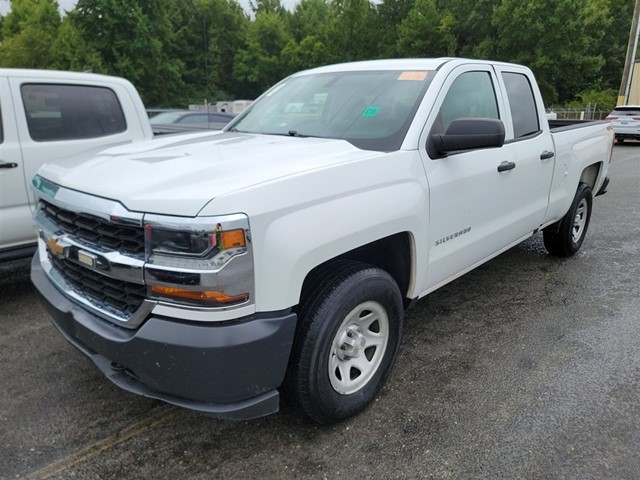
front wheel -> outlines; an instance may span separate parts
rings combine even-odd
[[[572,204],[566,215],[558,222],[544,229],[543,234],[544,245],[549,253],[556,256],[567,257],[574,255],[580,248],[586,235],[590,220],[592,205],[592,191],[586,183],[580,183]]]
[[[301,304],[298,327],[287,378],[287,385],[296,404],[305,414],[317,423],[330,424],[352,416],[364,409],[375,397],[391,370],[400,344],[404,319],[402,299],[398,286],[391,276],[381,269],[357,262],[341,261],[328,266],[313,275],[305,290]]]

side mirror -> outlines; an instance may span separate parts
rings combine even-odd
[[[462,118],[453,121],[444,134],[432,134],[430,140],[435,151],[439,154],[444,154],[455,151],[500,147],[504,144],[505,134],[504,124],[501,120],[489,118]]]

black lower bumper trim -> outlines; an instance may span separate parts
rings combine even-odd
[[[206,403],[180,398],[154,391],[128,374],[126,369],[114,368],[112,362],[100,355],[95,354],[88,356],[107,378],[119,387],[127,391],[146,397],[159,400],[181,407],[218,418],[230,420],[247,420],[261,417],[278,412],[279,408],[279,392],[275,389],[249,399],[228,404],[218,403]]]
[[[279,411],[279,394],[277,389],[283,381],[295,332],[296,314],[287,312],[258,314],[243,321],[222,323],[184,322],[152,315],[137,330],[128,330],[112,324],[92,314],[73,302],[57,289],[47,277],[36,254],[32,262],[31,278],[54,325],[68,341],[88,357],[115,384],[128,391],[220,418],[236,420],[245,420],[263,416]]]

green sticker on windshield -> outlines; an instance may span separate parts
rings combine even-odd
[[[376,117],[378,113],[379,109],[379,107],[369,106],[363,111],[362,116],[363,117]]]

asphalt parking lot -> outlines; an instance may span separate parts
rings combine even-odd
[[[546,255],[540,234],[427,297],[409,311],[401,354],[390,380],[372,406],[358,417],[331,427],[313,426],[288,409],[272,417],[241,423],[219,421],[121,391],[101,375],[85,357],[64,341],[48,320],[29,281],[28,260],[0,266],[0,478],[157,479],[272,478],[601,479],[640,479],[640,162],[640,143],[615,146],[609,193],[595,200],[590,229],[581,251],[572,259],[560,260]]]

